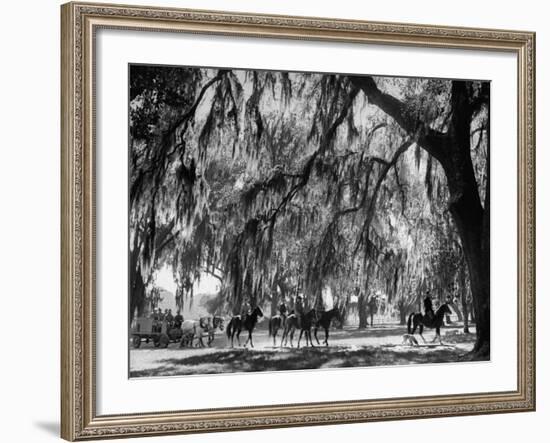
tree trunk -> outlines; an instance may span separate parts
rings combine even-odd
[[[469,328],[469,311],[467,302],[465,297],[463,296],[462,300],[463,316],[463,331],[466,335],[470,333]]]
[[[470,137],[472,117],[476,109],[472,100],[472,93],[467,82],[458,80],[452,81],[451,92],[451,117],[449,127],[445,133],[437,131],[430,127],[429,123],[420,121],[407,105],[395,97],[380,90],[371,76],[350,76],[350,80],[355,87],[361,89],[371,102],[389,115],[429,154],[438,160],[444,170],[448,184],[450,196],[450,210],[459,233],[468,267],[476,322],[477,339],[473,352],[479,356],[488,357],[490,353],[490,336],[489,243],[489,216],[490,212],[489,201],[489,155],[487,161],[485,208],[482,207],[471,157],[471,142]]]
[[[274,289],[274,290],[271,291],[271,317],[272,317],[278,314],[279,295],[277,289],[276,285]]]
[[[406,325],[407,321],[407,312],[405,304],[400,304],[398,307],[399,311],[400,325]]]
[[[131,324],[137,312],[138,317],[143,315],[144,308],[145,302],[145,284],[138,266],[132,266],[130,269],[130,290],[129,323]]]
[[[450,151],[456,154],[450,157],[452,161],[444,166],[448,182],[450,194],[450,211],[460,236],[469,274],[474,309],[476,317],[476,333],[477,337],[473,352],[480,357],[490,357],[490,246],[489,241],[490,237],[489,181],[487,181],[485,208],[482,207],[470,153],[470,123],[471,117],[459,114],[462,106],[455,104],[456,113],[460,115],[453,117],[454,122],[450,140]],[[453,101],[466,99],[456,92],[452,95],[458,95]],[[489,171],[489,157],[486,164]]]
[[[368,324],[367,305],[367,297],[366,293],[361,292],[358,298],[358,303],[357,307],[359,320],[359,329],[364,329],[366,328]]]

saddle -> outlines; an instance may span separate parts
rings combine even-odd
[[[423,321],[424,325],[430,327],[434,322],[435,318],[435,314],[433,311],[429,311],[425,313],[423,317]]]

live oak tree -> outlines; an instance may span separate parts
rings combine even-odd
[[[192,297],[193,284],[206,273],[220,280],[220,294],[215,308],[239,313],[243,303],[270,303],[273,311],[281,300],[302,292],[309,306],[318,303],[322,288],[330,285],[344,311],[348,294],[359,289],[362,296],[379,288],[388,294],[389,302],[406,310],[416,303],[421,285],[442,289],[455,282],[470,285],[477,322],[476,354],[489,354],[489,230],[488,83],[478,82],[379,78],[361,76],[183,68],[132,66],[130,78],[131,163],[130,204],[130,274],[131,294],[130,317],[141,314],[156,269],[167,263],[173,269],[180,304],[185,296]],[[468,274],[457,278],[462,260],[467,264]]]
[[[489,86],[487,82],[470,82],[455,80],[451,81],[451,89],[445,121],[436,128],[432,121],[426,121],[418,110],[393,96],[380,90],[372,77],[352,77],[351,82],[363,91],[370,101],[389,115],[408,133],[415,138],[416,143],[439,162],[445,173],[450,196],[449,209],[459,234],[467,263],[476,316],[477,341],[474,350],[477,354],[488,355],[490,348],[490,269],[489,265],[490,253],[490,218],[489,154],[487,150],[485,181],[485,196],[483,204],[472,160],[472,134],[474,121],[482,111],[488,113]]]

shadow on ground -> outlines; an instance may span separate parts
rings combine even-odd
[[[226,372],[245,372],[289,370],[323,368],[336,368],[414,364],[423,363],[443,363],[470,360],[462,348],[458,348],[452,344],[441,346],[372,346],[346,347],[342,346],[274,349],[276,348],[248,349],[241,348],[225,349],[220,349],[213,352],[198,355],[168,358],[161,360],[156,368],[131,371],[131,377],[159,376],[195,374],[208,374]]]

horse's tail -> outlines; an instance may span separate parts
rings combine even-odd
[[[232,329],[233,323],[233,319],[231,319],[228,323],[226,330],[227,337],[230,338],[231,336]]]
[[[411,313],[408,318],[407,327],[408,333],[411,334],[412,332],[412,320],[415,314],[413,313]]]

